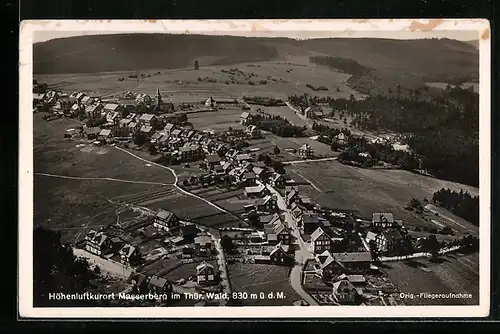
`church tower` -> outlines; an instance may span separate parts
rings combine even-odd
[[[159,89],[159,87],[157,87],[157,95],[156,93],[157,97],[156,95],[157,100],[157,104],[158,106],[162,104],[161,95]]]

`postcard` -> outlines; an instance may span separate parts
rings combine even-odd
[[[237,20],[23,21],[20,28],[19,269],[19,317],[67,319],[160,318],[303,318],[486,317],[490,311],[490,28],[487,19],[385,20]]]

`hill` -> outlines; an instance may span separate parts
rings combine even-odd
[[[81,36],[57,39],[35,44],[33,52],[34,56],[34,74],[90,73],[169,68],[183,68],[193,66],[194,60],[199,59],[201,65],[213,65],[234,64],[246,62],[259,62],[280,59],[290,59],[296,56],[328,56],[356,61],[362,66],[371,69],[368,75],[357,77],[352,83],[357,86],[371,86],[380,81],[407,86],[422,86],[425,81],[456,82],[477,79],[479,63],[477,48],[469,43],[446,39],[404,40],[357,38],[336,38],[301,40],[282,38],[257,38],[226,36],[182,35],[159,34],[118,34],[114,35]]]

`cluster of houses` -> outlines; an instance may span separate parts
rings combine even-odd
[[[119,262],[125,265],[130,266],[128,265],[135,266],[141,262],[142,258],[138,248],[125,242],[120,237],[113,237],[108,235],[102,231],[97,231],[91,230],[85,237],[85,249],[92,254],[103,257],[110,257],[113,255],[118,255]]]
[[[374,213],[372,217],[372,222],[369,230],[366,235],[365,240],[374,250],[380,254],[389,254],[406,247],[412,243],[408,233],[401,220],[395,220],[392,213]]]

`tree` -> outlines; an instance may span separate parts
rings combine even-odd
[[[221,245],[224,251],[229,254],[233,254],[235,252],[235,248],[234,244],[232,240],[229,236],[225,235],[221,238]]]
[[[136,144],[137,146],[141,146],[146,142],[147,138],[145,134],[139,131],[138,130],[135,134],[134,132],[133,139],[132,137],[134,144]]]
[[[273,151],[274,153],[274,155],[279,155],[280,154],[280,150],[278,146],[275,146]]]
[[[184,179],[186,180],[183,180],[182,184],[183,182],[183,186],[188,186],[189,184],[189,183],[188,179]]]
[[[82,293],[88,290],[92,285],[91,280],[95,279],[96,275],[85,259],[79,259],[75,257],[71,245],[62,245],[60,232],[55,232],[38,226],[33,232],[33,249],[34,259],[33,263],[34,293],[34,306],[40,307],[55,306],[94,306],[90,301],[72,300],[49,300],[49,294],[54,292],[69,293]]]
[[[199,64],[198,60],[195,60],[194,65],[194,69],[197,70],[199,69]]]

